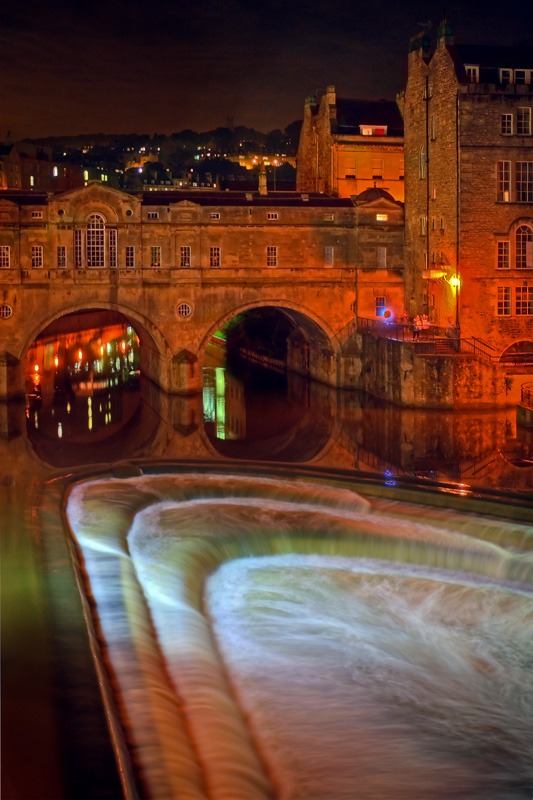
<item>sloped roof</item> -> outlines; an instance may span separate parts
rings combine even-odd
[[[371,187],[358,194],[356,197],[356,203],[358,204],[366,202],[369,202],[380,199],[386,199],[392,202],[397,203],[394,197],[387,191],[378,187]]]
[[[273,192],[263,195],[258,192],[221,191],[180,191],[149,191],[142,194],[142,205],[147,206],[164,206],[188,201],[200,206],[251,206],[274,207],[282,206],[319,207],[352,207],[352,201],[348,198],[337,198],[322,193],[288,192]]]
[[[337,116],[335,125],[337,134],[360,134],[360,125],[387,126],[387,136],[403,136],[403,121],[396,102],[383,100],[376,101],[366,100],[357,100],[338,98],[336,102]]]
[[[525,46],[519,47],[507,47],[499,46],[458,44],[447,46],[455,65],[457,76],[460,81],[467,81],[464,65],[479,66],[480,70],[479,83],[500,83],[499,68],[522,69],[533,69],[533,48]]]

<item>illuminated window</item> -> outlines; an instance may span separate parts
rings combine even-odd
[[[33,175],[31,175],[30,178],[30,186],[33,187],[35,186],[35,179]]]
[[[500,82],[501,84],[506,85],[512,84],[513,80],[513,70],[511,69],[502,68],[499,70]]]
[[[533,229],[526,225],[520,225],[516,231],[516,268],[533,268]]]
[[[533,202],[533,162],[520,161],[516,163],[516,198],[518,202]]]
[[[191,246],[180,246],[180,266],[183,268],[187,268],[191,266]]]
[[[379,222],[384,222],[388,221],[388,214],[381,213],[377,213],[376,216],[376,221]]]
[[[109,268],[117,268],[117,230],[111,228],[108,232],[109,256]]]
[[[267,267],[277,267],[277,252],[278,250],[277,246],[267,246]]]
[[[497,165],[498,183],[498,192],[497,197],[500,202],[510,202],[511,182],[511,161],[499,161]]]
[[[380,246],[376,248],[376,264],[378,269],[385,269],[387,265],[386,262],[387,258],[387,251],[386,247]]]
[[[31,262],[32,268],[43,268],[43,246],[32,246],[31,255]]]
[[[515,300],[515,312],[517,316],[533,315],[533,286],[525,286],[523,287],[516,287]]]
[[[151,256],[151,267],[161,267],[161,246],[151,246],[150,250]]]
[[[43,217],[43,212],[41,211],[32,211],[31,213],[31,217],[34,219],[42,219]]]
[[[99,214],[90,215],[87,225],[86,234],[86,251],[87,267],[92,268],[103,268],[105,265],[105,219]]]
[[[510,241],[497,241],[497,268],[502,269],[510,269]]]
[[[277,220],[278,218],[278,213],[276,212],[268,212],[267,215],[267,219],[270,220]]]
[[[517,129],[516,131],[517,135],[527,136],[531,135],[531,108],[527,107],[519,107],[517,110]]]
[[[425,179],[426,167],[426,162],[425,149],[422,145],[419,152],[419,179]]]
[[[324,246],[324,267],[333,267],[334,263],[334,246]]]
[[[210,212],[209,217],[210,220],[216,220],[220,219],[220,213],[218,212]]]
[[[501,115],[501,135],[512,135],[513,131],[513,114],[509,113],[505,113]]]
[[[55,166],[53,168],[53,176],[56,177],[58,176],[58,168],[59,167]]]
[[[158,219],[159,217],[159,212],[155,211],[149,211],[147,214],[148,219]]]
[[[125,264],[126,268],[135,268],[135,246],[126,246],[125,251]]]
[[[66,268],[67,264],[67,255],[65,246],[57,246],[57,268],[62,269]]]
[[[88,170],[84,170],[83,176],[84,174],[84,180],[87,181],[88,181],[89,177],[89,173]]]
[[[10,268],[10,246],[0,246],[0,268]]]
[[[323,218],[327,221],[333,221],[334,219],[334,215],[332,214],[325,214]]]
[[[75,264],[76,268],[81,269],[82,267],[82,230],[75,230],[74,234],[75,254]]]
[[[375,306],[376,310],[376,316],[383,317],[385,313],[386,307],[386,296],[378,296],[374,299],[376,300]]]
[[[221,250],[220,246],[210,246],[210,268],[220,268],[221,264]]]
[[[479,65],[465,65],[465,70],[467,78],[470,83],[479,83]]]
[[[497,316],[507,316],[511,315],[511,287],[506,286],[504,287],[498,287],[497,293]]]

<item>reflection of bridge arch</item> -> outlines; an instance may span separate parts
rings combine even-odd
[[[152,379],[157,375],[155,382],[160,383],[161,365],[166,365],[169,373],[171,368],[172,354],[169,345],[159,329],[145,316],[134,309],[123,304],[113,304],[97,301],[86,303],[77,303],[53,312],[35,322],[29,330],[29,334],[22,340],[20,352],[13,354],[19,359],[21,367],[21,380],[24,381],[24,363],[28,352],[35,339],[47,329],[54,322],[76,312],[101,311],[109,311],[121,314],[124,318],[125,322],[133,327],[139,339],[140,347],[140,365],[142,373]],[[167,385],[170,385],[170,373],[166,377]]]

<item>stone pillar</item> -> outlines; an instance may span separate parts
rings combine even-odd
[[[9,353],[5,352],[0,353],[0,400],[15,399],[24,397],[24,387],[22,366],[20,361]]]
[[[185,349],[183,349],[172,358],[171,373],[171,393],[176,394],[193,394],[201,391],[202,387],[202,382],[200,377],[198,360],[193,353]]]

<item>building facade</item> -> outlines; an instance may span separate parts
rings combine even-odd
[[[497,356],[509,349],[533,351],[533,150],[532,127],[533,103],[533,51],[529,49],[456,45],[447,22],[440,25],[436,46],[432,47],[425,34],[412,40],[408,60],[408,78],[405,91],[398,98],[405,129],[406,253],[406,292],[411,314],[427,313],[435,325],[459,324],[463,337],[477,337],[490,345]]]
[[[369,188],[376,187],[386,190],[397,200],[404,201],[403,122],[396,103],[384,100],[376,101],[357,100],[337,98],[335,87],[329,86],[317,102],[317,97],[310,97],[306,100],[297,158],[297,190],[302,191],[324,192],[341,197],[348,197],[359,194]]]

